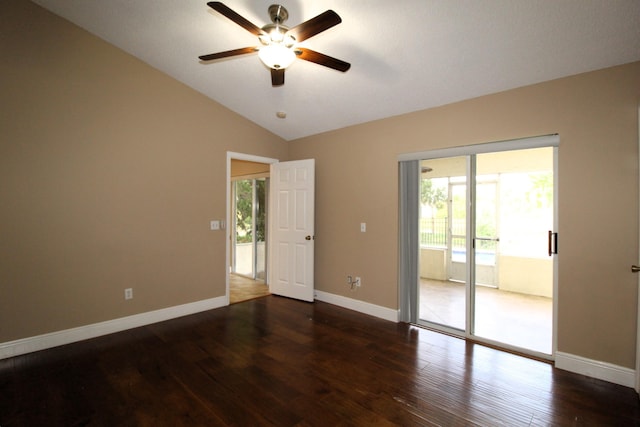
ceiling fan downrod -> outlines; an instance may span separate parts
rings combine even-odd
[[[284,23],[288,18],[288,12],[284,6],[276,4],[269,6],[268,11],[271,20],[274,24],[279,25]]]

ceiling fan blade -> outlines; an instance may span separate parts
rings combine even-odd
[[[228,57],[246,54],[253,53],[258,51],[257,47],[247,47],[226,51],[199,56],[199,59],[203,61],[207,61],[225,58]]]
[[[263,34],[263,30],[243,17],[222,3],[220,2],[208,2],[207,5],[218,12],[234,22],[244,28],[251,33],[257,36]]]
[[[346,72],[350,67],[352,65],[346,62],[312,50],[305,48],[296,48],[295,52],[298,58],[308,61],[316,63],[339,71]]]
[[[342,22],[341,18],[332,10],[328,10],[323,13],[290,29],[289,33],[295,37],[297,42],[301,42],[340,23]]]
[[[284,85],[284,74],[285,70],[283,69],[271,69],[271,72],[272,86],[279,86]]]

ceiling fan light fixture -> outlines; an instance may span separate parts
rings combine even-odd
[[[279,43],[274,43],[260,48],[258,55],[262,62],[268,67],[272,69],[284,69],[290,66],[296,58],[296,56],[292,49],[288,48],[284,45]]]
[[[284,32],[281,31],[279,27],[274,28],[269,34],[269,37],[272,43],[280,43],[283,41],[284,37]]]
[[[272,43],[279,43],[283,41],[285,37],[285,34],[288,30],[288,28],[277,24],[268,24],[262,27],[262,33],[258,37],[260,42],[264,45],[268,45]]]

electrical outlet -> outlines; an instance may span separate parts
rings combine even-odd
[[[347,278],[347,284],[350,285],[350,286],[352,290],[357,287],[360,287],[361,285],[361,278],[357,276],[355,277],[348,275]]]
[[[127,288],[124,290],[124,294],[125,300],[129,300],[133,298],[133,293],[132,288]]]

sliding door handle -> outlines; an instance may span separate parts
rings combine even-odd
[[[555,233],[550,230],[548,232],[548,255],[551,256],[558,253],[558,234],[556,231]]]

